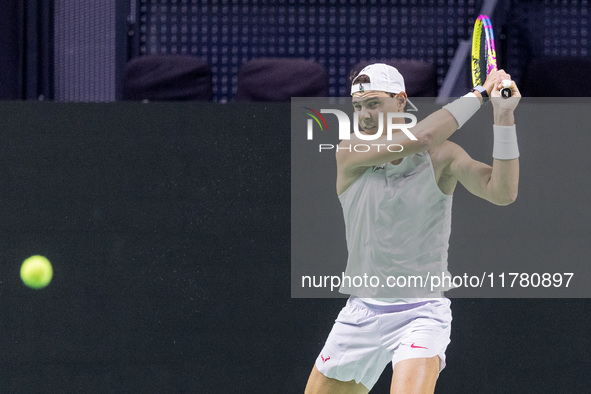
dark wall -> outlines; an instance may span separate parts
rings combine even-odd
[[[0,12],[0,100],[20,99],[22,94],[21,89],[22,52],[24,43],[22,33],[23,15],[21,1],[15,0],[4,0],[2,3],[2,12]]]
[[[2,216],[1,226],[2,274],[0,310],[2,325],[1,380],[14,392],[47,392],[58,387],[68,392],[136,391],[192,392],[195,387],[204,388],[197,392],[227,392],[238,382],[248,387],[266,380],[253,374],[275,358],[282,341],[275,333],[289,329],[280,305],[288,301],[289,235],[289,148],[278,129],[287,107],[250,107],[179,105],[44,105],[2,104],[0,125],[5,141],[0,155]],[[23,258],[37,253],[46,255],[55,265],[54,283],[42,291],[32,291],[19,284],[18,269]],[[231,379],[222,379],[224,371],[233,370]],[[282,312],[273,323],[272,316]]]
[[[0,146],[0,317],[0,391],[13,393],[90,392],[301,393],[313,363],[344,300],[290,299],[290,187],[289,106],[276,104],[93,104],[1,103],[0,124],[4,142]],[[447,368],[441,375],[438,393],[505,392],[584,392],[589,386],[589,300],[483,300],[461,299],[453,301],[454,324]],[[50,286],[37,292],[23,286],[17,274],[22,260],[33,254],[44,254],[54,263],[55,277]],[[389,377],[386,373],[374,392],[387,392]]]

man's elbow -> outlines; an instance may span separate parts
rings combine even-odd
[[[496,205],[501,206],[506,206],[511,204],[516,201],[518,193],[518,189],[515,189],[499,195],[494,198],[492,202]]]
[[[415,143],[417,147],[417,151],[419,152],[426,151],[433,148],[434,146],[434,137],[431,133],[427,132],[416,136],[417,140]]]

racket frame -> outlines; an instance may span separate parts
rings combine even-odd
[[[481,50],[482,38],[484,34],[484,42],[486,61],[486,75],[493,71],[498,69],[497,64],[496,51],[492,23],[487,15],[482,14],[476,19],[472,36],[472,51],[471,55],[472,59],[472,66],[471,70],[473,86],[482,85],[486,79],[481,69]],[[511,96],[511,90],[507,88],[503,88],[501,91],[501,96],[507,98]]]

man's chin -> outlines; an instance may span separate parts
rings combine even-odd
[[[371,127],[363,126],[361,127],[362,131],[363,131],[368,134],[376,134],[378,131],[378,127],[376,126]]]

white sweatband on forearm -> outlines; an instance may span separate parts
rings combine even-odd
[[[508,126],[493,125],[494,139],[493,154],[493,158],[497,159],[506,160],[515,159],[519,157],[519,153],[516,132],[516,125]]]
[[[470,92],[463,96],[444,106],[443,108],[450,112],[455,119],[458,125],[458,128],[460,128],[477,112],[481,105],[479,99],[474,93]]]

